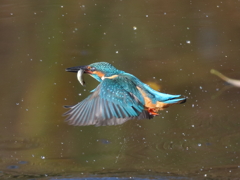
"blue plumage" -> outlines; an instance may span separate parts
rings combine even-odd
[[[157,115],[157,111],[161,110],[167,107],[172,104],[181,103],[185,102],[187,100],[184,98],[177,98],[181,95],[172,95],[158,92],[152,89],[147,85],[141,82],[139,79],[132,75],[119,70],[110,64],[105,62],[101,62],[97,63],[94,63],[88,66],[82,66],[74,67],[66,69],[67,71],[74,72],[78,72],[79,69],[84,70],[84,73],[87,73],[100,82],[96,89],[93,90],[91,95],[81,102],[73,106],[67,106],[71,109],[65,113],[68,117],[66,121],[73,125],[98,125],[96,126],[105,125],[114,125],[121,124],[128,120],[133,119],[150,119]]]

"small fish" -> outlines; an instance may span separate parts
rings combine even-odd
[[[77,72],[77,78],[81,85],[84,86],[85,86],[85,82],[83,78],[83,75],[84,71],[85,70],[81,69]]]

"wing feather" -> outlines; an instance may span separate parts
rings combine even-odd
[[[148,112],[144,110],[144,102],[143,98],[133,82],[125,77],[118,76],[118,77],[111,79],[104,79],[90,96],[89,96],[84,100],[73,106],[66,106],[70,109],[62,115],[67,116],[66,120],[69,124],[81,126],[90,125],[102,126],[105,125],[116,125],[121,124],[131,119],[138,118],[136,119],[151,118]]]

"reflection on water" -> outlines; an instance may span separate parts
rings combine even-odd
[[[40,146],[37,140],[35,139],[19,138],[19,137],[17,138],[0,138],[0,149],[2,150],[11,151],[20,150],[24,150],[34,148],[38,148]]]
[[[239,72],[240,63],[239,58],[239,1],[231,0],[226,2],[214,1],[204,2],[156,1],[81,1],[25,1],[0,1],[0,18],[1,28],[0,55],[1,59],[0,74],[2,78],[1,84],[0,139],[0,179],[20,178],[24,179],[83,178],[121,177],[145,179],[153,178],[170,179],[204,178],[219,179],[236,179],[240,176],[239,111],[239,88],[226,89],[221,95],[217,95],[225,83],[208,72],[213,68],[234,79],[240,79]],[[89,64],[98,61],[107,61],[118,68],[135,75],[142,81],[171,94],[181,94],[188,98],[188,102],[181,106],[176,106],[161,112],[160,116],[151,120],[132,120],[118,126],[104,127],[73,127],[66,124],[62,115],[65,110],[62,106],[66,104],[74,104],[86,98],[98,83],[86,76],[87,87],[82,88],[72,74],[65,73],[65,68],[80,65]]]

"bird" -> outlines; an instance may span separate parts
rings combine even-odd
[[[116,68],[108,62],[97,62],[89,65],[66,68],[66,72],[72,72],[77,73],[77,77],[80,83],[84,86],[83,74],[87,74],[91,76],[99,82],[99,84],[91,93],[87,98],[75,105],[71,106],[63,106],[70,109],[62,115],[67,116],[66,120],[70,125],[81,126],[93,125],[98,126],[120,125],[129,120],[134,119],[151,119],[154,117],[159,115],[158,111],[162,110],[174,104],[181,104],[186,102],[186,98],[181,98],[180,95],[173,95],[160,92],[153,89],[139,80],[138,78],[131,74],[125,72]]]

